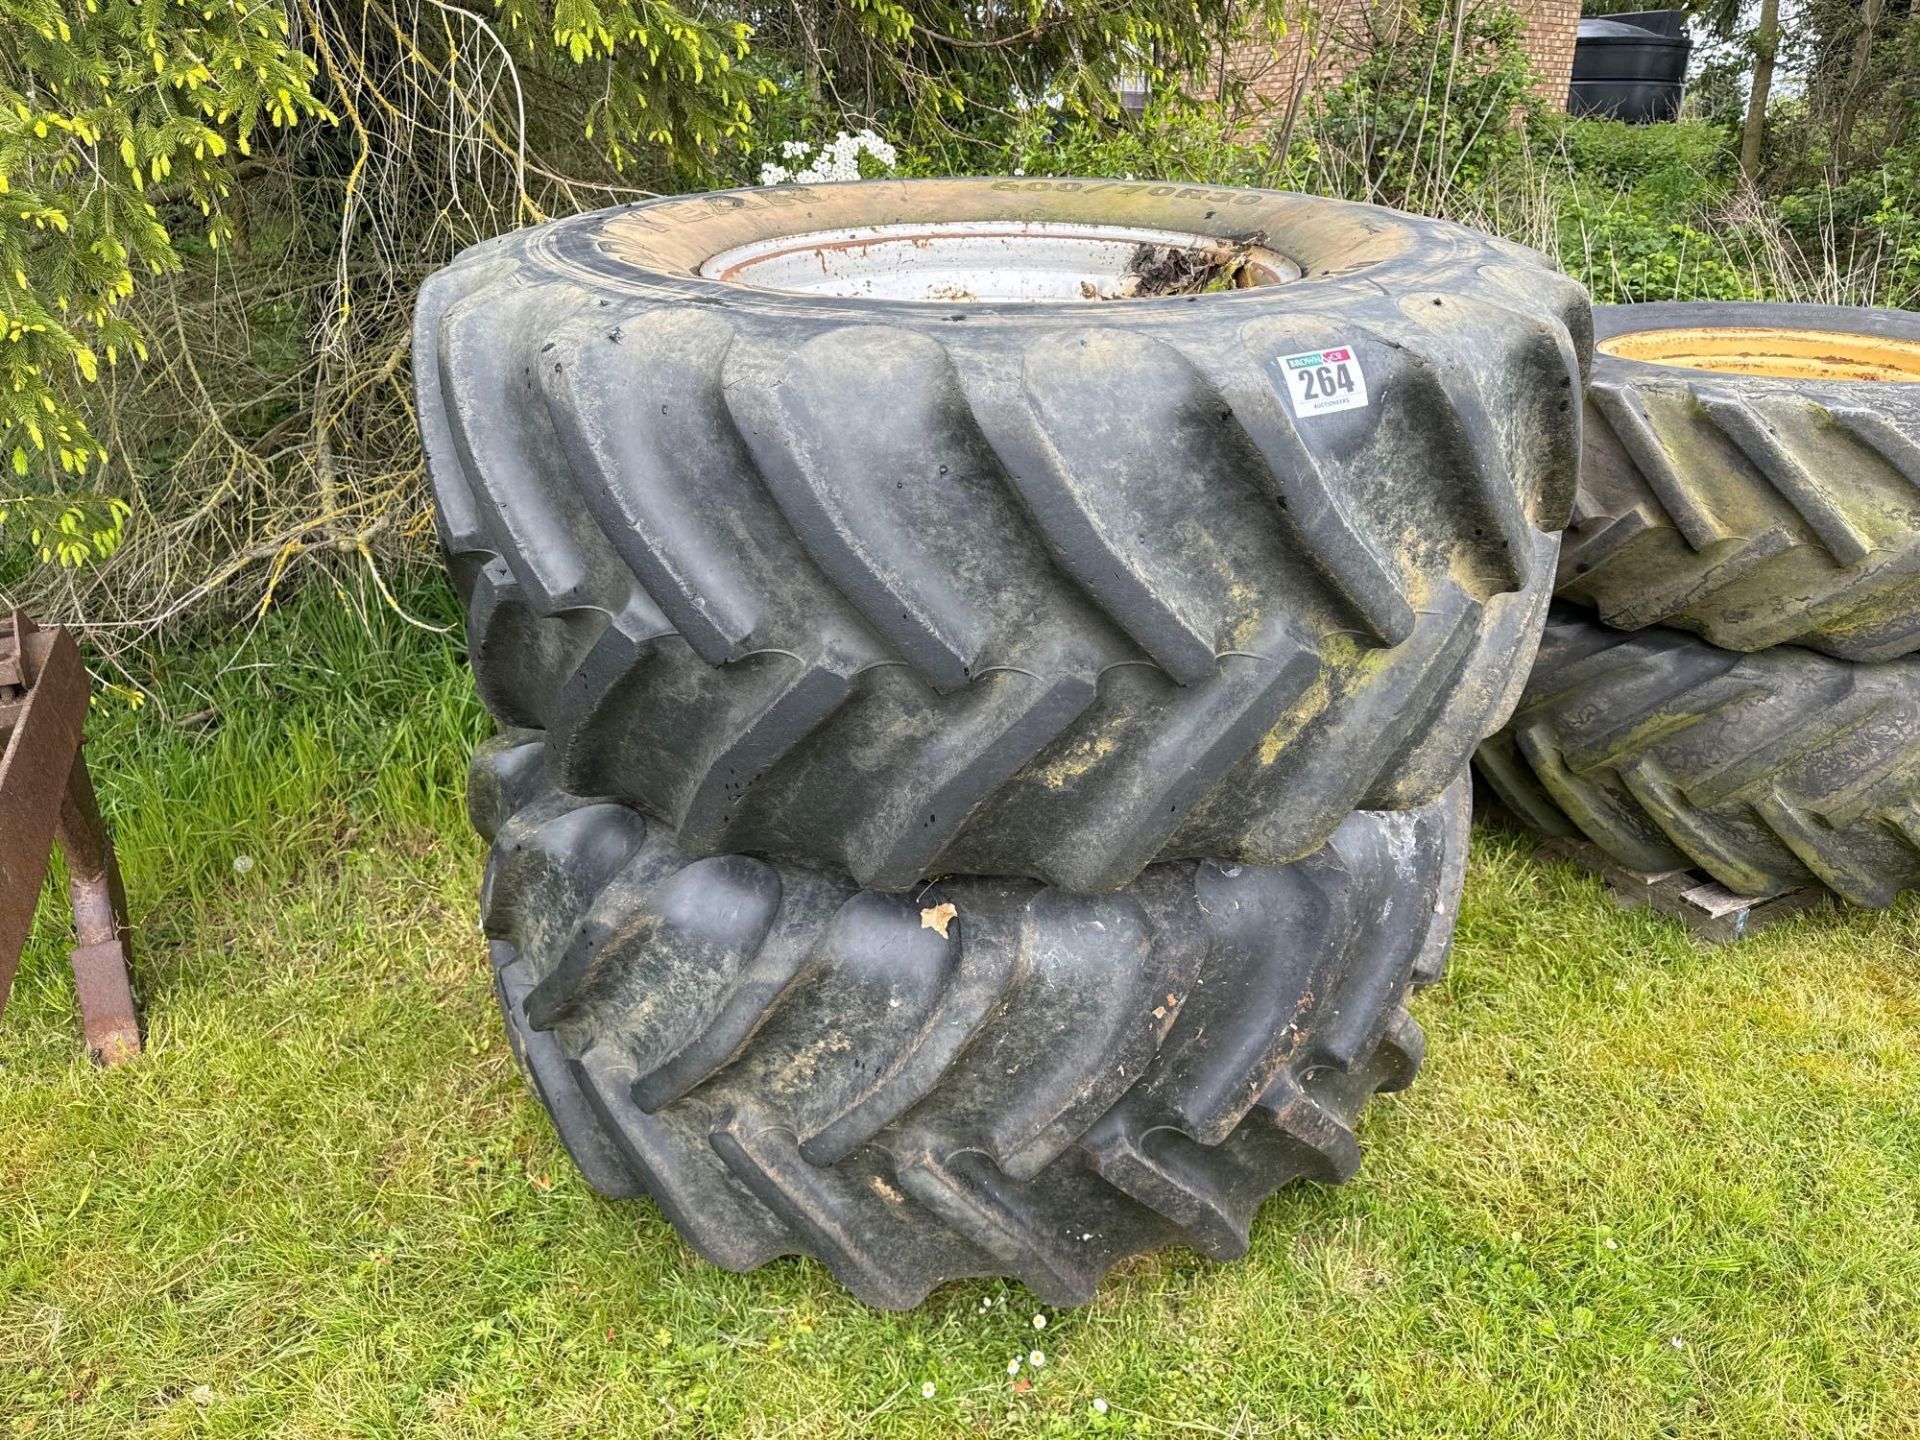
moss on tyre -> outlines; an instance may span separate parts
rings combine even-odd
[[[1201,856],[1277,864],[1311,852],[1354,807],[1414,807],[1437,796],[1510,707],[1537,632],[1571,495],[1588,324],[1585,294],[1530,253],[1440,222],[1306,197],[1118,181],[868,183],[677,198],[555,223],[481,246],[427,284],[418,306],[415,373],[443,537],[469,607],[477,683],[498,718],[547,730],[568,790],[620,798],[669,823],[692,854],[741,852],[844,869],[869,887],[902,889],[933,873],[1023,874],[1083,892],[1117,889],[1153,860]],[[1127,286],[1164,241],[1286,283],[1163,298],[1083,299]],[[1310,403],[1287,390],[1285,357],[1345,351],[1347,389]],[[943,265],[951,241],[975,290],[939,281],[902,298],[916,263]],[[1069,264],[992,258],[1060,240],[1081,246]],[[988,281],[1027,293],[1063,283],[1071,293],[1048,304],[996,300]]]
[[[1891,658],[1920,649],[1920,315],[1852,307],[1701,303],[1599,307],[1579,498],[1561,558],[1560,595],[1586,604],[1619,629],[1667,625],[1698,632],[1722,648],[1750,651],[1790,642],[1859,661]]]
[[[1744,656],[1676,630],[1614,631],[1571,607],[1554,607],[1532,679],[1508,729],[1481,747],[1476,767],[1511,812],[1542,833],[1583,836],[1632,869],[1653,872],[1696,866],[1740,894],[1763,895],[1818,882],[1858,906],[1885,906],[1920,876],[1920,657],[1865,665],[1790,646]]]
[[[538,733],[513,732],[481,749],[470,793],[476,825],[493,837],[482,909],[513,1046],[587,1179],[609,1196],[650,1195],[702,1256],[741,1270],[789,1253],[816,1256],[865,1301],[909,1307],[947,1278],[1012,1273],[1050,1303],[1082,1303],[1119,1258],[1176,1242],[1221,1259],[1244,1252],[1252,1213],[1274,1189],[1299,1175],[1337,1182],[1359,1162],[1352,1124],[1369,1095],[1410,1081],[1423,1047],[1404,1001],[1441,973],[1466,857],[1464,787],[1417,811],[1349,816],[1321,852],[1284,869],[1183,862],[1152,866],[1117,896],[1071,896],[1031,881],[955,877],[909,897],[860,890],[847,879],[735,855],[693,859],[630,805],[573,798],[550,788]]]

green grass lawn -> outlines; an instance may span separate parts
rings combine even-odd
[[[0,1435],[453,1436],[674,1435],[1788,1436],[1920,1433],[1920,910],[1805,916],[1728,950],[1700,951],[1669,921],[1617,911],[1591,880],[1494,833],[1479,834],[1449,982],[1418,1005],[1431,1045],[1421,1081],[1369,1111],[1363,1171],[1340,1190],[1297,1186],[1265,1207],[1247,1259],[1224,1267],[1176,1250],[1122,1267],[1085,1310],[1045,1311],[1012,1283],[954,1284],[906,1316],[866,1310],[809,1261],[730,1276],[696,1259],[648,1204],[601,1202],[578,1180],[512,1065],[492,1004],[473,900],[482,854],[460,811],[463,750],[484,729],[450,640],[323,596],[270,623],[238,654],[176,660],[143,710],[105,707],[90,754],[112,810],[140,928],[150,1054],[110,1073],[81,1059],[58,912],[49,905],[0,1030]],[[444,624],[451,605],[431,590],[415,601]]]

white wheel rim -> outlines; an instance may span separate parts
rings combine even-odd
[[[1207,277],[1192,289],[1278,284],[1301,277],[1300,267],[1268,247],[1183,231],[1045,221],[982,220],[856,227],[785,236],[738,246],[712,256],[698,268],[703,277],[764,289],[812,295],[946,303],[1123,300],[1171,293],[1149,279],[1156,266]]]

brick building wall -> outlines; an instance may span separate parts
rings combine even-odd
[[[1522,0],[1517,6],[1525,27],[1525,44],[1538,78],[1535,89],[1543,104],[1558,111],[1565,108],[1568,98],[1580,13],[1580,0]]]
[[[1391,34],[1395,18],[1395,0],[1313,0],[1284,30],[1246,36],[1227,48],[1223,56],[1226,74],[1245,82],[1246,104],[1255,111],[1285,109],[1297,96],[1336,85],[1361,63],[1377,39]],[[1510,0],[1523,20],[1525,46],[1537,75],[1536,93],[1543,104],[1558,110],[1566,106],[1581,0]]]

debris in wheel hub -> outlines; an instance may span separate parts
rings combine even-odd
[[[1265,248],[1265,234],[1257,234],[1233,245],[1202,248],[1143,243],[1136,250],[1119,287],[1110,298],[1159,298],[1249,288],[1261,282],[1258,272],[1250,262],[1255,252]]]

